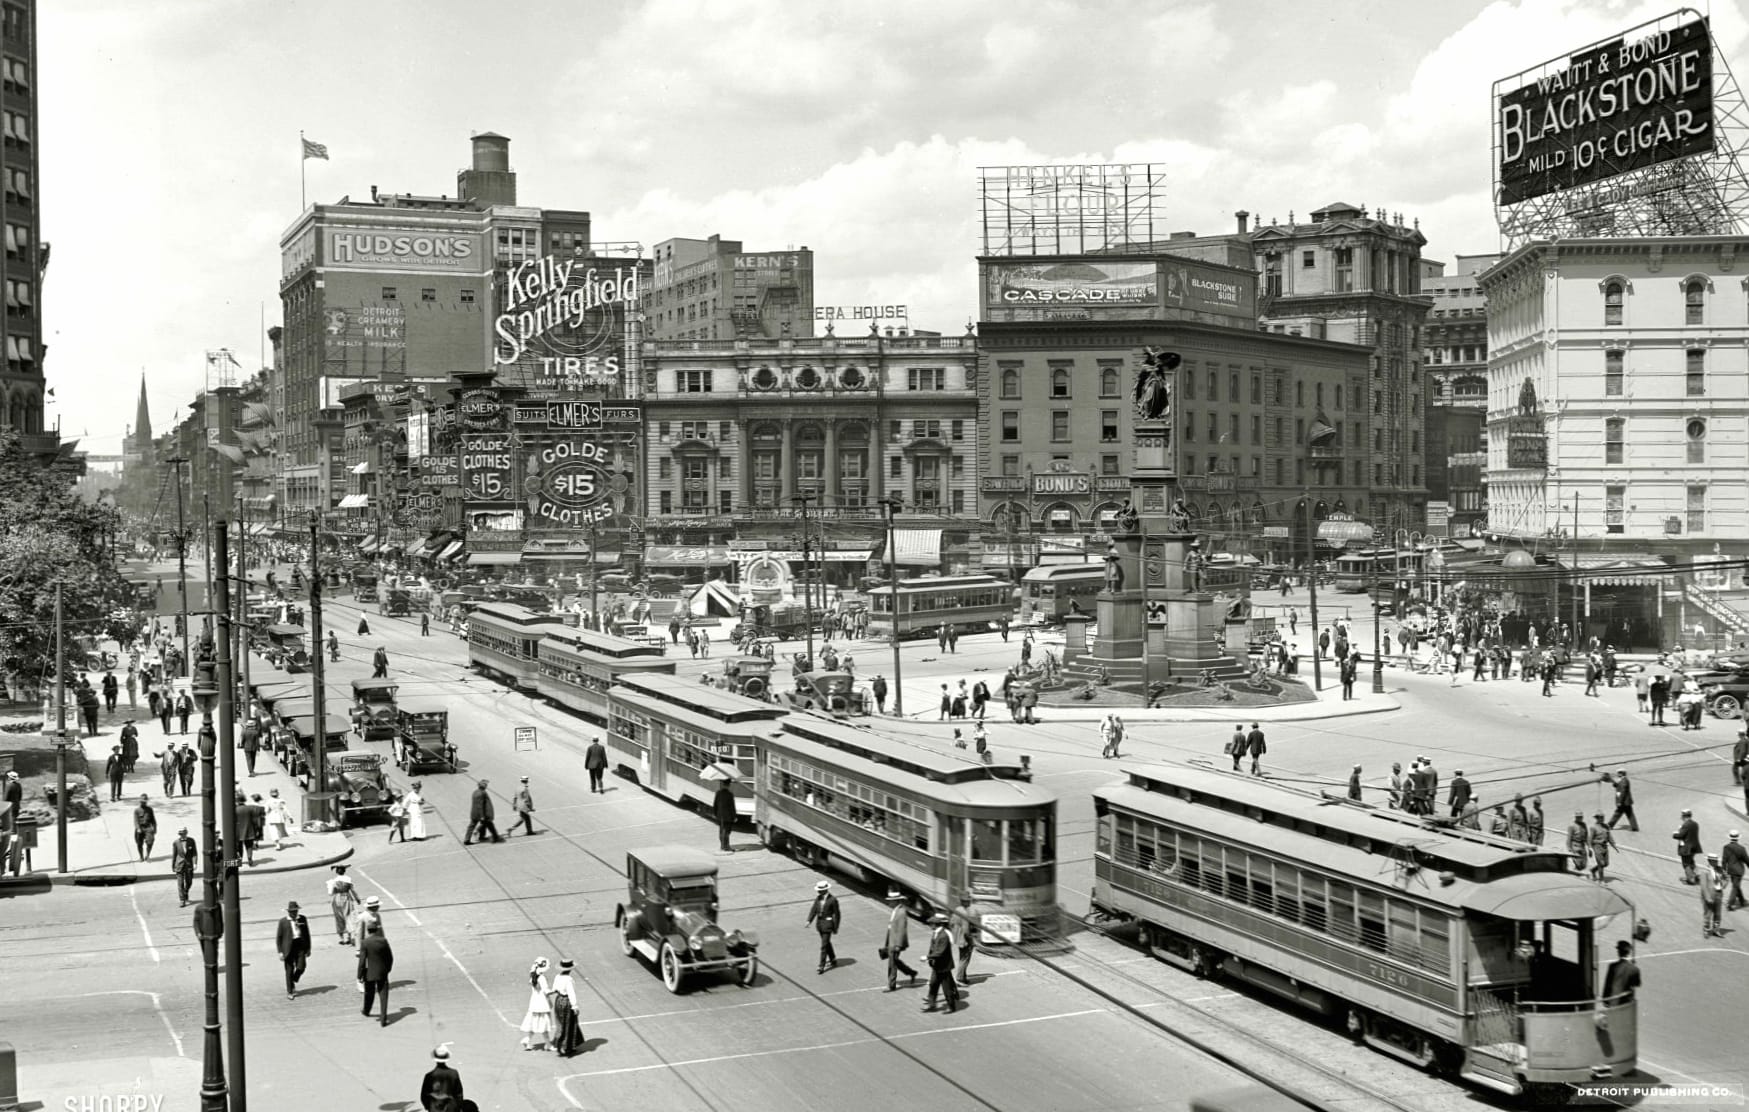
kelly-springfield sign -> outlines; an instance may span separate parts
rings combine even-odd
[[[589,350],[597,340],[610,339],[625,311],[637,306],[640,295],[637,267],[630,265],[607,268],[584,264],[585,260],[546,257],[521,263],[506,277],[502,313],[496,318],[494,360],[497,365],[513,364],[532,353],[556,364],[569,357],[578,367],[555,366],[553,373],[568,376],[574,370],[585,378],[617,376],[620,368],[618,354],[595,356]]]
[[[1577,51],[1558,70],[1549,63],[1496,83],[1495,137],[1498,156],[1499,204],[1512,204],[1714,149],[1712,44],[1706,19],[1697,19],[1630,41],[1624,36]]]

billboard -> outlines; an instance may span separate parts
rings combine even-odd
[[[460,461],[461,484],[464,498],[470,503],[497,503],[509,505],[516,501],[515,469],[510,433],[503,432],[486,434],[467,434],[462,437]]]
[[[525,368],[525,385],[540,391],[618,385],[625,365],[628,317],[639,308],[648,264],[641,259],[547,256],[525,261],[503,274],[499,286],[499,311],[493,323],[493,363],[498,366],[518,365]]]
[[[323,228],[322,265],[327,269],[429,273],[480,274],[491,268],[483,234],[436,228],[414,228],[392,225],[376,226],[344,224]]]
[[[1625,36],[1603,42],[1496,83],[1495,132],[1499,205],[1513,204],[1715,149],[1712,46],[1706,19],[1698,18],[1629,41]]]
[[[1256,279],[1254,274],[1179,260],[1163,260],[1160,265],[1162,303],[1168,309],[1224,315],[1254,321],[1256,317]]]
[[[1160,305],[1158,270],[1156,262],[1121,261],[1090,257],[1023,262],[991,262],[984,265],[984,292],[985,318],[993,320],[1043,319],[1040,311],[1071,310],[1086,316],[1157,316]]]

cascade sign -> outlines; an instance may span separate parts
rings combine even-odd
[[[1496,134],[1499,204],[1513,204],[1714,149],[1712,46],[1706,19],[1699,19],[1631,41],[1619,38],[1573,53],[1563,68],[1538,67],[1496,84]]]
[[[505,279],[504,310],[496,319],[494,361],[501,366],[518,362],[536,345],[563,332],[575,332],[588,328],[592,313],[599,316],[601,311],[634,309],[639,299],[637,267],[584,268],[575,260],[562,261],[548,256],[520,263]],[[603,358],[592,358],[575,369],[585,377],[617,375],[620,366],[617,354]]]

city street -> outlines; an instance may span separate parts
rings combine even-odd
[[[662,1107],[817,1108],[821,1093],[865,1093],[926,1107],[1036,1109],[1182,1106],[1183,1094],[1237,1084],[1237,1074],[1166,1039],[1150,1021],[1185,1023],[1255,1063],[1260,1038],[1382,1087],[1417,1109],[1453,1109],[1473,1103],[1472,1093],[1370,1052],[1266,999],[1192,978],[1106,937],[1080,932],[1063,964],[1135,1011],[1024,958],[977,957],[966,1009],[952,1016],[919,1014],[921,986],[886,995],[877,950],[885,913],[875,894],[841,882],[845,919],[838,969],[816,976],[813,934],[802,925],[817,874],[758,848],[749,831],[720,859],[724,925],[757,930],[763,942],[759,983],[745,990],[725,980],[670,997],[653,971],[620,954],[612,926],[627,848],[668,841],[713,848],[710,823],[613,778],[606,796],[590,796],[581,764],[589,725],[467,672],[464,643],[442,629],[420,638],[416,622],[370,614],[371,636],[357,637],[358,610],[345,597],[325,604],[325,624],[340,633],[344,657],[327,678],[335,710],[377,646],[386,646],[404,706],[447,706],[465,770],[423,776],[431,838],[391,847],[381,826],[353,830],[353,874],[363,892],[380,894],[396,962],[387,1028],[358,1016],[351,949],[338,945],[323,893],[326,871],[242,878],[249,1094],[259,1107],[400,1108],[415,1096],[432,1047],[445,1042],[481,1109]],[[1655,928],[1643,951],[1642,1065],[1663,1080],[1735,1080],[1735,1045],[1726,998],[1710,988],[1742,975],[1743,935],[1703,943],[1692,889],[1679,884],[1669,836],[1681,806],[1693,806],[1710,849],[1730,826],[1729,724],[1712,720],[1702,733],[1647,729],[1626,689],[1588,700],[1570,683],[1552,700],[1518,680],[1480,685],[1387,672],[1400,711],[1268,726],[1272,775],[1339,790],[1354,762],[1377,787],[1394,761],[1430,755],[1446,779],[1461,766],[1488,805],[1516,791],[1544,794],[1552,842],[1574,809],[1603,810],[1610,794],[1591,771],[1628,766],[1637,784],[1642,833],[1620,831],[1619,886]],[[7,904],[8,1003],[30,1023],[8,1025],[26,1098],[50,1109],[86,1092],[167,1092],[171,1107],[193,1107],[201,1055],[200,955],[169,883],[107,889],[64,887]],[[1050,720],[1032,727],[991,719],[992,748],[1031,755],[1039,782],[1061,791],[1059,899],[1071,914],[1085,912],[1091,877],[1090,791],[1119,772],[1099,756],[1095,722]],[[517,1048],[531,962],[572,956],[583,978],[585,1052],[566,1062]],[[997,678],[1019,649],[992,634],[968,638],[945,660],[930,641],[904,646],[910,734],[947,745],[928,693],[960,676]],[[1133,712],[1126,760],[1220,760],[1228,722],[1157,722]],[[490,778],[502,830],[509,830],[509,800],[521,775],[530,776],[539,835],[465,848],[459,843],[475,778]],[[301,902],[317,943],[299,998],[285,1000],[272,937],[287,898]],[[857,643],[860,673],[891,660],[888,646]],[[536,725],[539,748],[513,748],[512,729]],[[679,657],[683,676],[721,666]]]

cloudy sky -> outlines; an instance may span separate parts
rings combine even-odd
[[[1430,258],[1489,251],[1498,245],[1489,199],[1489,94],[1492,81],[1669,11],[1676,4],[1557,0],[1210,0],[838,0],[648,0],[640,3],[599,0],[38,0],[43,234],[54,250],[42,301],[60,427],[95,452],[119,452],[144,370],[158,431],[202,389],[206,350],[229,347],[248,370],[262,365],[262,321],[277,323],[278,236],[299,212],[299,130],[330,148],[332,161],[306,164],[310,202],[383,191],[452,194],[475,131],[509,135],[522,204],[592,211],[597,240],[642,242],[719,233],[757,250],[807,245],[815,251],[818,304],[907,303],[913,326],[957,332],[975,312],[978,166],[1059,162],[1163,162],[1169,169],[1162,230],[1227,231],[1236,209],[1279,220],[1339,199],[1419,219]],[[1744,16],[1729,2],[1713,6],[1715,33],[1740,80],[1749,80]]]

